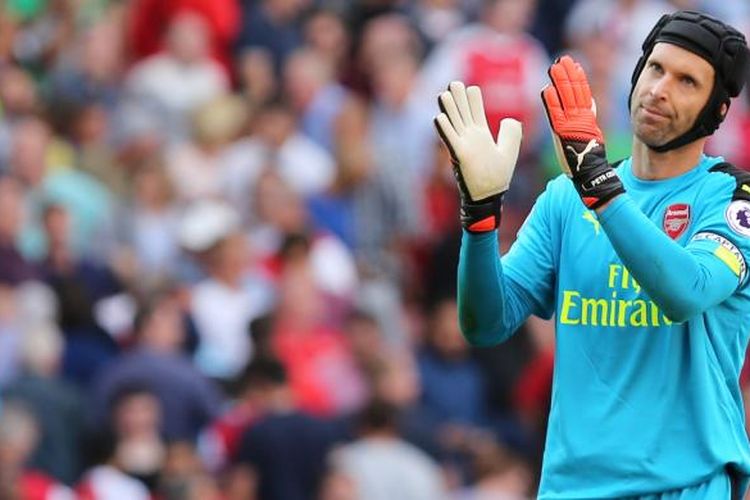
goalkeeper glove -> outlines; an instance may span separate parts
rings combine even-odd
[[[450,152],[461,197],[461,224],[467,231],[477,233],[491,231],[497,228],[500,222],[502,197],[509,186],[518,156],[522,134],[521,123],[512,119],[502,119],[497,141],[493,140],[486,118],[480,89],[476,86],[465,87],[462,82],[455,81],[450,83],[448,90],[439,95],[438,102],[441,111],[434,120],[438,133]]]
[[[568,56],[563,56],[550,67],[549,74],[552,83],[543,89],[542,98],[547,116],[552,130],[557,156],[565,173],[570,177],[585,206],[590,209],[599,208],[618,195],[625,192],[624,188],[616,173],[607,161],[602,132],[596,122],[595,108],[586,76],[581,66]]]

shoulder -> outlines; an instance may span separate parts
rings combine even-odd
[[[750,173],[724,161],[715,161],[708,168],[701,189],[696,198],[700,210],[702,223],[706,228],[694,238],[706,238],[706,234],[712,234],[719,235],[708,238],[721,243],[727,238],[745,251],[750,251]]]
[[[750,173],[730,163],[719,159],[709,166],[698,196],[702,207],[712,213],[722,213],[730,227],[734,232],[746,237],[750,237]]]
[[[550,200],[546,202],[559,206],[566,206],[571,203],[578,203],[582,204],[571,180],[565,174],[561,174],[547,182],[548,183],[536,203],[540,203],[543,199]]]
[[[444,46],[450,46],[455,44],[459,44],[475,40],[484,36],[492,32],[490,30],[480,23],[470,23],[456,30],[447,36],[445,40],[441,45]]]
[[[547,182],[546,190],[564,190],[572,186],[572,184],[569,180],[568,176],[564,174],[559,174]]]
[[[174,69],[173,61],[163,53],[161,52],[147,57],[134,65],[130,71],[130,76],[135,79],[148,77],[156,74],[160,74]]]
[[[526,232],[540,232],[548,234],[553,227],[559,227],[566,219],[566,214],[578,209],[585,209],[570,179],[566,175],[561,174],[548,182],[543,192],[539,195],[524,222],[520,230]]]
[[[728,162],[723,161],[720,159],[708,168],[707,183],[709,187],[718,190],[717,194],[723,194],[733,202],[740,200],[750,203],[750,171],[744,170]]]
[[[528,52],[524,55],[530,55],[536,57],[545,61],[549,61],[549,55],[542,42],[536,37],[529,33],[522,33],[518,38],[520,44]]]

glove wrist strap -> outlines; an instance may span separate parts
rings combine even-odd
[[[503,192],[475,202],[469,200],[467,196],[462,196],[462,200],[460,217],[462,226],[468,231],[472,233],[482,233],[494,230],[498,228],[501,218]]]
[[[573,153],[566,156],[570,165],[577,165],[577,171],[573,174],[572,179],[575,187],[586,207],[593,210],[603,205],[616,196],[625,192],[623,185],[612,166],[608,163],[603,146],[598,145],[597,149],[593,151],[584,158],[579,158],[572,146],[567,153]],[[582,149],[580,144],[578,149]]]

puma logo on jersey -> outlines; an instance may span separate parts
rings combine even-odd
[[[568,149],[576,156],[577,160],[576,171],[579,171],[583,161],[586,154],[590,152],[599,145],[597,139],[591,139],[581,153],[579,153],[571,146],[567,144],[566,149]]]
[[[583,219],[589,222],[593,225],[596,237],[597,236],[598,236],[600,229],[600,223],[594,216],[591,211],[587,210],[585,210],[582,215]]]

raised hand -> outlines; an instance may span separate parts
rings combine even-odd
[[[564,172],[571,178],[584,204],[591,209],[598,208],[625,191],[614,170],[607,162],[603,135],[596,121],[595,107],[586,75],[580,65],[568,56],[563,56],[550,67],[549,74],[552,83],[542,90],[542,98],[553,135],[557,155]]]
[[[499,225],[502,196],[509,187],[518,156],[522,134],[521,123],[512,119],[502,119],[497,141],[493,139],[486,118],[480,89],[476,86],[465,87],[461,81],[450,82],[448,90],[440,94],[438,102],[441,111],[434,119],[438,133],[450,152],[454,166],[454,172],[460,189],[462,201],[461,220],[464,227],[471,232],[483,232],[493,230]]]

